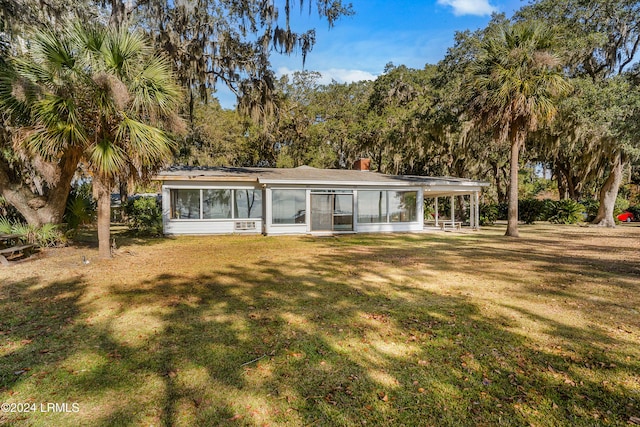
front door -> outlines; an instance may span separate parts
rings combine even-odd
[[[353,231],[353,194],[331,193],[327,193],[317,194],[311,193],[311,231]]]

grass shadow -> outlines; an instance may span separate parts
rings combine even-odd
[[[488,264],[496,258],[510,264],[526,258],[530,271],[543,271],[553,264],[561,274],[575,274],[576,266],[597,272],[602,266],[593,258],[578,261],[549,254],[536,241],[524,241],[515,248],[500,248],[493,236],[466,235],[452,241],[439,236],[384,236],[374,242],[366,236],[320,240],[305,238],[294,241],[300,250],[277,255],[288,241],[259,240],[243,257],[222,258],[219,246],[201,255],[210,261],[192,260],[194,273],[166,270],[139,280],[115,282],[100,290],[88,275],[49,283],[37,277],[2,284],[0,306],[3,344],[0,371],[0,401],[18,401],[22,398],[78,401],[83,409],[77,414],[0,414],[0,422],[39,425],[363,425],[499,425],[624,425],[638,413],[640,363],[629,339],[602,328],[570,325],[520,304],[503,303],[498,306],[535,324],[558,344],[543,344],[521,328],[521,323],[499,313],[489,313],[482,298],[455,292],[457,285],[444,282],[461,276],[459,265],[466,258],[477,267],[475,274],[489,281],[514,282],[518,298],[535,298],[537,289],[517,271],[498,272]],[[584,303],[582,296],[570,289],[553,295]],[[203,264],[209,271],[196,270]]]

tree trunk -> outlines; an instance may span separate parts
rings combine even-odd
[[[612,169],[599,194],[599,201],[600,203],[597,216],[592,223],[598,226],[607,227],[611,228],[615,227],[615,222],[613,214],[615,203],[622,178],[622,172],[624,167],[621,156],[619,153],[614,160],[612,165]]]
[[[556,175],[558,190],[558,195],[560,200],[566,199],[568,192],[566,182],[567,182],[566,173],[564,168],[556,164]]]
[[[94,177],[93,184],[94,197],[97,199],[97,224],[98,232],[99,254],[99,258],[111,258],[110,232],[111,214],[111,184],[109,180],[98,177]]]
[[[516,137],[514,142],[513,140],[511,144],[510,167],[510,179],[508,193],[508,222],[505,236],[515,237],[519,237],[518,226],[518,179],[519,161],[520,139]]]
[[[30,188],[29,184],[11,178],[9,165],[0,158],[0,195],[6,199],[8,203],[15,207],[30,225],[39,227],[46,223],[58,224],[62,222],[67,200],[71,187],[71,183],[77,168],[79,157],[78,153],[70,152],[64,155],[57,164],[46,164],[42,162],[34,162],[33,169],[46,168],[49,179],[44,194],[39,194]]]
[[[111,0],[111,15],[109,21],[109,26],[118,29],[122,28],[124,22],[127,20],[129,11],[128,11],[124,1],[120,0]]]
[[[568,180],[567,185],[569,198],[573,200],[578,201],[579,199],[579,195],[572,175],[568,174]]]

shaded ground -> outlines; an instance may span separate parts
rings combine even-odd
[[[621,226],[613,230],[542,225],[521,228],[522,239],[505,239],[500,228],[487,228],[479,232],[325,238],[297,237],[186,237],[140,241],[122,239],[115,260],[98,261],[96,248],[89,245],[47,251],[39,259],[0,270],[0,402],[37,404],[36,412],[0,412],[0,424],[13,425],[435,425],[627,425],[640,416],[640,227]],[[66,412],[42,411],[41,403],[77,403]]]

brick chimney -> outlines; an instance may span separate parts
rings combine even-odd
[[[369,171],[370,169],[370,159],[368,158],[360,158],[360,159],[353,163],[353,170],[365,171]]]

